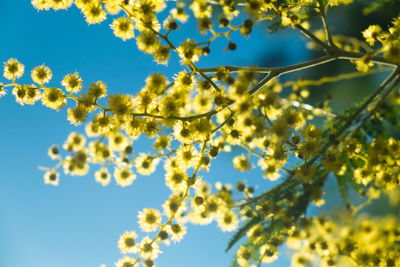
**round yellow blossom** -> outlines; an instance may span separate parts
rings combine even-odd
[[[48,154],[50,157],[50,158],[54,160],[54,159],[58,159],[60,158],[60,154],[59,147],[56,145],[51,146],[48,150]]]
[[[241,155],[234,158],[233,161],[234,168],[240,171],[248,171],[250,170],[252,166],[249,160],[249,158],[244,156],[245,155]]]
[[[55,10],[66,9],[70,7],[72,5],[73,1],[74,0],[48,0],[48,2],[49,6]]]
[[[138,253],[140,249],[139,246],[140,245],[136,243],[135,239],[137,238],[137,234],[133,231],[129,231],[131,232],[124,232],[123,236],[122,234],[118,242],[118,247],[120,248],[121,252],[125,254],[130,253]]]
[[[50,7],[48,1],[46,0],[32,0],[31,3],[35,9],[40,10],[49,10]]]
[[[124,256],[124,257],[118,260],[115,264],[116,267],[136,267],[140,265],[137,263],[135,263],[135,261],[132,257],[126,256]]]
[[[176,219],[182,216],[182,215],[186,209],[186,204],[183,200],[182,202],[182,197],[178,194],[172,194],[169,199],[162,205],[164,213],[166,216],[170,217],[174,215]]]
[[[159,253],[160,253],[159,246],[157,242],[152,242],[152,240],[147,236],[145,237],[144,237],[140,243],[142,253],[144,257],[149,259],[153,259],[157,258]]]
[[[107,0],[106,2],[105,0],[105,5],[104,7],[109,14],[114,15],[118,14],[121,10],[120,1],[118,0]],[[89,0],[85,0],[87,1]]]
[[[106,14],[102,6],[97,3],[93,3],[86,6],[83,10],[84,16],[85,14],[86,22],[89,24],[94,24],[99,23],[105,20],[106,18]]]
[[[75,0],[75,4],[78,8],[83,10],[83,9],[87,8],[90,4],[94,4],[96,0]]]
[[[177,49],[177,51],[181,59],[181,63],[185,65],[189,65],[192,63],[199,61],[202,51],[202,49],[196,45],[194,41],[189,39],[186,39]]]
[[[34,68],[31,73],[32,80],[36,83],[40,84],[41,85],[45,83],[48,83],[52,77],[52,74],[51,69],[43,65],[42,65]]]
[[[134,37],[134,26],[133,22],[130,18],[124,17],[120,17],[118,18],[113,20],[113,23],[109,26],[113,29],[114,35],[120,38],[124,41],[128,39],[130,39]]]
[[[237,254],[237,260],[240,266],[243,267],[250,267],[249,263],[249,259],[250,261],[253,253],[253,250],[244,246],[240,246],[240,247],[237,251],[236,256]]]
[[[129,145],[129,141],[127,137],[121,133],[119,132],[113,131],[108,134],[108,140],[109,148],[114,151],[121,151],[126,148],[127,145]]]
[[[45,184],[50,184],[56,186],[59,184],[59,174],[53,170],[53,171],[46,172],[44,175],[44,180]]]
[[[154,172],[159,161],[159,159],[157,158],[153,158],[149,156],[144,153],[140,153],[139,157],[136,157],[134,161],[137,172],[142,175],[149,175],[153,173]]]
[[[132,114],[133,110],[133,104],[132,97],[128,95],[122,94],[117,94],[109,96],[108,102],[109,108],[113,114],[122,119]]]
[[[151,54],[155,52],[159,46],[160,45],[160,41],[153,32],[152,32],[148,30],[144,30],[146,31],[142,31],[140,35],[136,38],[138,48],[142,51],[147,54]]]
[[[229,232],[234,230],[237,229],[239,221],[239,220],[236,214],[232,211],[227,209],[227,210],[220,211],[217,215],[217,219],[218,225],[221,229],[223,231],[229,231]]]
[[[171,240],[178,242],[183,239],[183,238],[187,231],[185,226],[179,223],[175,223],[177,224],[172,224],[167,226],[166,228],[167,232],[171,235]]]
[[[79,104],[73,108],[69,108],[67,112],[68,114],[67,118],[71,123],[75,125],[79,125],[84,122],[85,122],[88,116],[88,110],[86,106]]]
[[[196,80],[194,76],[186,71],[186,70],[179,72],[174,79],[174,88],[185,91],[189,91],[194,87]]]
[[[94,97],[96,99],[102,98],[106,96],[107,94],[107,88],[103,81],[98,81],[93,83],[89,86],[88,93],[89,95]]]
[[[95,172],[95,180],[100,183],[103,185],[101,186],[106,186],[110,183],[111,179],[111,175],[109,173],[106,168],[103,168]]]
[[[183,7],[184,7],[184,4],[180,2],[177,3],[177,8],[171,9],[170,13],[174,19],[175,19],[183,23],[185,23],[187,20],[189,16],[186,14]]]
[[[375,42],[379,40],[378,38],[382,31],[381,27],[378,25],[370,25],[367,29],[362,32],[364,38],[365,38],[369,45],[374,46]]]
[[[181,168],[185,169],[190,168],[196,165],[196,164],[199,159],[198,151],[191,145],[182,145],[176,152],[176,157],[177,163]]]
[[[179,142],[188,144],[189,143],[192,141],[192,133],[190,128],[189,127],[185,127],[184,123],[180,121],[178,121],[178,122],[174,124],[173,129],[174,130],[173,134],[176,140],[180,141]]]
[[[64,149],[68,151],[79,151],[83,149],[85,145],[86,141],[86,139],[83,135],[75,132],[71,132],[63,146]]]
[[[161,222],[161,214],[158,210],[154,209],[146,208],[139,212],[138,216],[139,220],[139,224],[141,229],[146,232],[151,232],[156,231],[159,226]]]
[[[82,80],[77,72],[76,72],[72,74],[67,74],[63,79],[61,83],[66,89],[69,92],[77,93],[83,88],[82,84]]]
[[[17,60],[13,58],[11,58],[6,62],[4,64],[4,72],[3,74],[6,79],[13,80],[19,78],[23,75],[24,71],[24,65],[22,64]]]
[[[114,177],[118,185],[125,187],[131,185],[134,180],[136,179],[136,175],[127,167],[117,167],[114,172]]]
[[[180,101],[173,96],[172,95],[168,95],[164,97],[163,98],[161,101],[159,109],[160,109],[160,114],[165,117],[167,118],[172,116],[176,116],[175,117],[180,115],[181,105]]]
[[[145,122],[143,118],[139,117],[133,117],[123,123],[123,127],[127,135],[132,138],[136,138],[141,134],[143,133],[145,125]]]
[[[64,93],[61,89],[57,88],[45,88],[42,99],[41,100],[43,105],[44,105],[50,108],[58,110],[66,105],[66,98]]]
[[[278,259],[278,251],[276,247],[268,244],[267,244],[260,247],[260,255],[262,255],[261,259],[263,263],[270,263]]]

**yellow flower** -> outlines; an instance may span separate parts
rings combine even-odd
[[[26,86],[22,86],[18,85],[13,88],[12,93],[16,98],[17,103],[21,104],[19,105],[24,105],[25,103],[25,101],[24,100],[27,93],[27,88]]]
[[[138,219],[139,217],[139,224],[141,229],[146,232],[151,232],[156,231],[159,226],[161,222],[161,214],[158,210],[154,209],[146,208],[142,210],[144,211],[139,212]]]
[[[156,103],[155,98],[158,96],[150,90],[147,89],[149,88],[144,87],[138,94],[134,101],[137,113],[138,112],[147,112],[152,109],[153,109]]]
[[[71,123],[75,125],[79,125],[84,122],[86,121],[88,115],[88,110],[86,106],[79,104],[73,108],[69,108],[67,112],[68,113],[68,117],[67,118]]]
[[[106,96],[107,94],[107,88],[103,81],[98,81],[93,83],[89,86],[88,93],[89,95],[94,97],[96,99],[102,98]]]
[[[109,0],[105,1],[105,6],[104,6],[107,12],[108,13],[112,15],[116,15],[117,14],[121,11],[120,2],[119,0]],[[89,0],[85,0],[87,1]]]
[[[295,174],[299,179],[305,183],[308,183],[314,175],[316,171],[316,165],[312,165],[310,166],[306,165],[302,165],[297,168],[296,169]]]
[[[209,139],[211,132],[213,128],[213,124],[211,122],[208,118],[201,118],[195,120],[191,122],[189,127],[190,131],[193,135],[193,139],[197,141],[204,141],[208,139]]]
[[[15,59],[14,58],[10,58],[7,62],[4,63],[4,74],[3,74],[6,79],[13,80],[22,76],[24,72],[24,65],[19,62]]]
[[[263,263],[270,263],[278,259],[278,251],[276,247],[269,244],[267,244],[262,246],[261,245],[259,252],[260,250],[260,255],[262,255],[262,259],[261,257]]]
[[[140,265],[137,263],[135,263],[135,261],[132,257],[126,256],[124,256],[124,257],[118,260],[115,265],[117,266],[115,267],[136,267]]]
[[[55,10],[66,9],[70,7],[72,5],[73,1],[74,0],[48,0],[49,6]]]
[[[78,151],[71,157],[70,156],[65,159],[64,165],[64,169],[65,173],[71,173],[71,175],[77,175],[82,176],[87,174],[89,170],[88,157],[87,153],[87,149],[80,149],[82,150]]]
[[[87,8],[90,4],[94,4],[96,0],[75,0],[75,4],[79,9],[83,9]]]
[[[127,167],[117,167],[114,172],[114,177],[118,185],[125,187],[131,185],[134,180],[136,179],[136,175]]]
[[[172,194],[169,199],[162,205],[164,213],[166,216],[170,217],[174,215],[175,215],[175,219],[180,217],[186,209],[186,204],[178,194]]]
[[[64,93],[61,89],[57,88],[45,88],[44,93],[42,99],[42,104],[50,108],[58,110],[66,105],[66,98]]]
[[[153,144],[154,149],[160,151],[164,149],[168,149],[172,140],[171,136],[167,135],[159,135]]]
[[[128,253],[138,253],[140,249],[138,244],[135,242],[135,238],[137,238],[137,234],[133,231],[129,231],[131,232],[125,232],[120,238],[118,242],[118,247],[120,248],[121,252],[125,254]]]
[[[133,104],[132,97],[128,95],[122,94],[117,94],[109,96],[108,102],[109,108],[113,114],[121,118],[122,119],[126,117],[131,115],[133,111]]]
[[[178,121],[173,127],[174,132],[173,133],[175,139],[182,143],[186,143],[187,144],[191,142],[192,140],[192,134],[191,130],[187,127],[185,127],[184,123],[180,121]]]
[[[86,141],[86,138],[81,134],[75,132],[71,132],[63,146],[64,149],[68,151],[79,151],[83,149],[85,145]]]
[[[212,5],[206,2],[209,2],[205,0],[195,0],[190,7],[192,10],[194,14],[194,15],[197,19],[204,18],[211,18],[212,12]]]
[[[148,89],[149,90],[157,94],[158,95],[166,90],[167,86],[166,88],[167,78],[161,73],[152,73],[146,78],[145,83],[146,81],[146,86]]]
[[[170,12],[170,13],[174,19],[178,20],[183,23],[185,23],[187,20],[189,16],[185,13],[184,8],[184,4],[180,2],[177,2],[177,8],[172,9]]]
[[[141,134],[142,134],[144,130],[145,122],[143,118],[139,117],[133,117],[123,123],[123,127],[126,133],[127,134],[132,138],[136,138]]]
[[[177,49],[177,51],[181,59],[181,63],[185,65],[189,65],[192,63],[199,61],[202,51],[202,49],[196,45],[194,41],[189,39],[186,39]]]
[[[109,147],[105,145],[99,141],[94,141],[89,144],[89,151],[92,158],[92,161],[95,163],[100,163],[107,160],[107,159],[111,159],[113,158],[113,154]]]
[[[194,99],[193,107],[193,111],[196,113],[202,113],[210,111],[212,109],[213,105],[212,99],[208,96],[204,94],[200,95],[197,95]]]
[[[160,109],[160,114],[165,117],[167,118],[173,116],[179,116],[180,114],[180,110],[181,106],[180,101],[173,96],[171,95],[166,95],[161,101],[159,109]]]
[[[158,163],[159,159],[157,158],[153,158],[143,153],[140,153],[140,156],[135,158],[135,165],[137,172],[143,175],[149,175],[154,172]]]
[[[177,90],[182,90],[187,92],[191,90],[195,84],[196,81],[194,75],[190,74],[185,70],[180,72],[179,72],[174,79],[174,88],[179,89]]]
[[[308,124],[302,131],[303,137],[311,139],[313,138],[316,139],[320,139],[322,136],[321,130],[314,125],[312,124]]]
[[[53,170],[52,171],[46,172],[44,175],[44,180],[45,184],[50,184],[56,186],[59,184],[59,174]]]
[[[197,150],[191,145],[183,145],[177,150],[176,155],[177,163],[181,168],[186,169],[193,167],[197,162],[199,158],[199,156]]]
[[[97,3],[93,3],[86,6],[83,10],[83,12],[86,18],[86,22],[89,24],[94,24],[99,23],[105,20],[106,18],[106,14],[101,5]]]
[[[48,154],[50,157],[50,158],[54,160],[54,159],[58,159],[60,158],[59,149],[57,145],[55,145],[51,146],[48,150]]]
[[[68,92],[78,93],[83,87],[82,84],[82,80],[77,72],[76,72],[72,74],[67,74],[63,79],[61,83],[65,87]]]
[[[48,1],[46,0],[32,0],[31,3],[35,9],[40,10],[49,10],[50,7]]]
[[[125,149],[128,144],[129,146],[129,141],[127,137],[121,133],[113,131],[108,134],[108,140],[109,148],[114,151],[121,151]]]
[[[159,253],[160,253],[159,246],[157,242],[152,242],[152,240],[147,236],[143,238],[140,244],[142,251],[142,253],[144,257],[149,259],[153,259],[157,258]]]
[[[44,83],[48,83],[52,77],[52,73],[50,69],[47,67],[43,65],[42,65],[34,68],[31,73],[32,80],[36,83],[43,85]]]
[[[155,35],[152,31],[148,30],[144,30],[146,31],[142,31],[140,35],[136,38],[138,48],[142,51],[147,54],[151,54],[155,52],[159,46],[160,45],[160,41]]]
[[[183,239],[183,237],[186,233],[187,231],[185,227],[181,224],[178,223],[169,225],[166,227],[167,231],[171,236],[171,240],[178,242]]]
[[[128,39],[130,39],[134,37],[134,25],[132,20],[128,18],[124,17],[120,17],[116,19],[113,20],[115,21],[109,26],[113,29],[114,35],[120,38],[124,41]]]
[[[370,46],[374,46],[376,40],[377,42],[379,37],[379,36],[382,32],[382,30],[380,26],[378,25],[370,25],[367,29],[362,32],[363,36],[366,40]]]
[[[240,266],[243,267],[248,267],[250,266],[249,263],[248,263],[252,256],[253,252],[253,250],[244,246],[240,246],[236,254],[237,256],[237,260]]]
[[[95,172],[95,180],[100,183],[103,185],[101,186],[106,186],[110,183],[111,179],[111,175],[109,173],[106,168],[103,168]]]
[[[217,215],[217,219],[218,225],[221,229],[223,231],[231,231],[236,230],[239,222],[239,220],[237,216],[233,211],[227,209],[223,211],[220,211]]]
[[[252,166],[248,158],[243,155],[241,155],[234,158],[233,161],[234,168],[240,171],[244,171],[242,172],[248,171],[250,170]]]
[[[154,58],[155,61],[159,64],[167,65],[170,57],[170,47],[166,46],[160,44],[154,52],[153,54]]]
[[[299,145],[299,154],[304,158],[310,158],[314,157],[318,155],[321,149],[321,146],[320,139],[316,139],[312,138],[313,139],[308,139],[303,142]]]

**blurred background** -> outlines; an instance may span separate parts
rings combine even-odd
[[[47,155],[47,149],[54,144],[61,145],[71,131],[83,132],[83,126],[75,127],[66,120],[66,109],[56,112],[38,103],[34,106],[19,106],[8,89],[8,94],[0,99],[0,266],[11,267],[44,267],[49,266],[62,267],[113,266],[121,255],[117,246],[118,238],[126,230],[136,230],[142,238],[137,222],[137,212],[146,207],[159,208],[170,194],[164,183],[163,171],[159,170],[151,176],[138,176],[131,187],[121,188],[113,182],[105,188],[94,181],[95,166],[84,178],[61,175],[58,187],[43,184],[43,173],[37,166],[51,166],[55,164]],[[156,64],[151,57],[138,51],[134,40],[124,42],[114,36],[109,26],[113,22],[110,18],[101,24],[88,26],[79,10],[73,6],[69,11],[37,12],[27,0],[0,1],[0,36],[0,61],[4,62],[11,58],[15,58],[25,65],[25,74],[19,83],[31,83],[30,72],[33,67],[44,64],[52,69],[53,77],[50,86],[59,86],[64,75],[77,71],[83,79],[85,86],[100,79],[105,82],[110,93],[136,93],[143,87],[145,78],[152,72],[163,72],[171,81],[174,74],[182,70],[175,54],[167,67]],[[306,41],[299,32],[290,29],[269,35],[265,24],[258,24],[248,40],[239,34],[232,34],[232,41],[238,44],[237,51],[222,53],[227,44],[226,39],[217,39],[211,46],[211,53],[199,63],[200,68],[221,65],[239,65],[276,66],[299,63],[319,54],[306,49]],[[188,232],[181,242],[161,249],[164,253],[156,260],[158,266],[184,267],[227,266],[235,250],[225,254],[225,247],[232,233],[222,233],[213,222],[207,226],[188,225]],[[370,24],[379,24],[385,29],[400,6],[389,1],[374,15],[362,16],[362,3],[343,8],[334,8],[328,15],[333,25],[333,32],[361,37],[360,32]],[[328,85],[321,88],[310,88],[312,96],[307,100],[311,105],[323,100],[325,94],[331,91],[333,111],[340,111],[366,92],[373,89],[386,74],[380,73],[366,78],[342,82],[334,90]],[[212,165],[209,173],[203,173],[205,180],[212,184],[218,181],[234,184],[240,179],[247,179],[250,185],[258,185],[256,193],[274,184],[263,181],[260,169],[244,174],[233,171],[232,158],[243,151],[237,150],[231,155],[222,154]],[[355,70],[351,63],[335,63],[299,74],[296,78],[315,78]],[[171,33],[171,39],[177,44],[187,37],[207,40],[195,34],[195,23],[189,21],[179,33]],[[141,138],[133,144],[135,152],[146,152],[152,147],[146,138]],[[289,251],[282,248],[280,260],[269,266],[289,266]],[[329,182],[327,198],[333,198],[338,205],[342,204],[333,182]],[[169,7],[175,5],[169,1]]]

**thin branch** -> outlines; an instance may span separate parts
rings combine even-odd
[[[306,29],[302,26],[300,24],[296,24],[295,27],[301,31],[305,36],[311,39],[319,45],[327,52],[331,49],[328,45],[315,36],[313,33]]]

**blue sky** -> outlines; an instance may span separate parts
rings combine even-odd
[[[15,102],[14,98],[9,91],[7,96],[0,98],[0,251],[0,266],[15,267],[25,266],[32,267],[76,267],[99,266],[103,263],[111,267],[120,256],[117,244],[119,236],[126,230],[138,230],[137,212],[146,207],[159,208],[169,195],[161,170],[148,177],[139,176],[131,187],[122,188],[113,183],[105,188],[94,181],[93,172],[84,177],[73,177],[61,175],[60,185],[56,187],[43,184],[43,173],[37,166],[52,166],[52,162],[47,155],[47,149],[53,144],[62,144],[71,131],[83,132],[83,128],[70,125],[66,118],[66,109],[56,112],[39,104],[22,106]],[[29,73],[33,67],[44,64],[50,67],[53,73],[52,86],[59,86],[63,76],[77,70],[86,84],[102,79],[108,86],[110,93],[136,93],[144,84],[145,79],[151,72],[163,72],[170,78],[181,69],[175,56],[166,68],[156,64],[151,57],[138,52],[134,40],[125,42],[113,36],[110,26],[110,19],[99,25],[88,25],[76,7],[66,11],[37,12],[27,0],[2,0],[0,4],[0,34],[2,38],[0,44],[0,61],[5,62],[11,57],[16,58],[25,65],[26,71],[20,82],[31,83]],[[157,260],[158,266],[172,266],[176,267],[227,266],[233,253],[224,254],[224,249],[232,233],[222,233],[214,223],[208,226],[188,226],[188,233],[181,243],[162,248],[164,253]],[[254,36],[247,40],[238,34],[233,34],[233,39],[238,45],[237,52],[221,54],[227,40],[219,40],[211,46],[213,52],[198,65],[202,67],[228,64],[247,65],[259,63],[260,56],[279,55],[285,50],[292,57],[285,63],[294,63],[306,59],[302,42],[289,42],[293,36],[290,32],[269,36],[260,27],[256,27]],[[231,156],[223,156],[214,163],[209,174],[203,174],[210,183],[221,181],[234,184],[236,180],[245,178],[257,184],[261,179],[259,171],[244,175],[231,171]],[[171,36],[181,41],[193,32],[193,26],[188,26],[181,33]],[[143,138],[135,144],[135,151],[146,151],[150,145]],[[288,262],[284,260],[274,266],[282,266]]]

